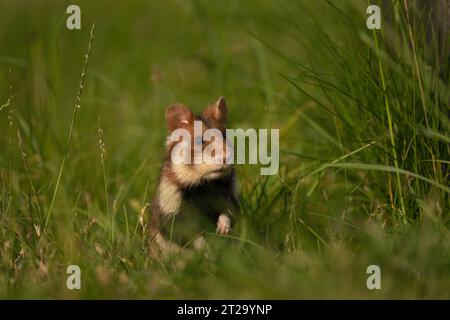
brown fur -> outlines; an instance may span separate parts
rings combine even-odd
[[[236,175],[232,166],[227,164],[213,164],[202,163],[198,164],[173,164],[171,160],[171,153],[176,143],[168,140],[166,147],[166,158],[161,170],[158,184],[151,206],[150,232],[151,238],[151,254],[163,251],[171,251],[180,249],[175,245],[171,244],[162,236],[161,227],[174,215],[178,214],[183,201],[188,201],[193,204],[204,214],[217,224],[217,233],[226,234],[230,231],[230,217],[233,211],[238,208],[236,181]],[[201,120],[203,124],[203,130],[210,128],[217,128],[225,137],[225,125],[227,114],[227,104],[222,96],[217,102],[205,108],[201,114],[197,116],[185,106],[181,104],[175,104],[168,107],[165,114],[169,134],[178,128],[186,128],[192,133],[191,149],[192,155],[194,150],[194,120]],[[204,148],[213,141],[208,143],[204,142],[202,147]],[[224,158],[227,155],[224,149]]]

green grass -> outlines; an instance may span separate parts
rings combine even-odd
[[[0,298],[446,298],[450,298],[450,210],[449,191],[450,138],[449,41],[426,31],[427,12],[408,0],[408,15],[403,1],[393,1],[389,7],[382,7],[382,30],[367,30],[365,1],[172,1],[162,2],[132,1],[125,7],[110,1],[81,1],[82,30],[69,32],[65,27],[67,1],[0,1],[0,239]],[[207,257],[194,251],[159,261],[147,256],[146,205],[151,200],[164,154],[164,108],[173,102],[183,102],[197,111],[223,94],[228,100],[230,128],[280,128],[280,170],[277,176],[260,176],[258,166],[244,165],[237,167],[241,192],[241,209],[230,237],[216,236],[213,226],[205,232],[211,251]],[[66,268],[75,263],[82,269],[82,289],[71,291],[66,288]],[[366,268],[373,263],[381,267],[382,290],[366,289]],[[94,39],[89,36],[95,22]],[[91,41],[89,57],[85,57]]]

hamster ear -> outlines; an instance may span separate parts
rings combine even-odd
[[[220,97],[217,101],[215,105],[215,116],[216,120],[222,123],[223,123],[226,121],[228,108],[224,97]]]
[[[193,122],[195,118],[193,113],[185,106],[182,104],[174,104],[167,107],[165,114],[166,121],[169,131],[173,131],[179,128],[188,128]]]
[[[219,124],[223,124],[226,122],[227,114],[227,106],[224,97],[220,97],[216,102],[212,104],[203,111],[202,115],[211,119],[215,122]]]

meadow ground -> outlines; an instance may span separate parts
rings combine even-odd
[[[381,30],[366,29],[366,1],[127,1],[126,5],[111,1],[80,1],[82,30],[67,30],[66,25],[68,1],[1,1],[0,8],[0,298],[450,298],[449,170],[450,158],[449,60],[448,33],[442,32],[437,17],[414,1],[383,1]],[[182,102],[197,111],[220,96],[228,98],[230,128],[280,128],[280,171],[274,176],[260,176],[258,166],[238,165],[242,205],[230,237],[215,236],[213,225],[205,234],[213,252],[208,257],[194,253],[187,257],[158,260],[148,257],[145,206],[152,196],[164,154],[165,127],[163,110],[172,102]],[[82,290],[66,289],[66,267],[78,264],[82,272]],[[79,108],[73,116],[92,26],[95,21],[95,31]],[[381,290],[367,290],[367,266],[375,264],[381,267]]]

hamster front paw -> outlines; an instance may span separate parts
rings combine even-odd
[[[225,214],[221,214],[218,219],[217,224],[216,232],[223,235],[227,235],[230,232],[231,228],[231,222],[229,216]]]

